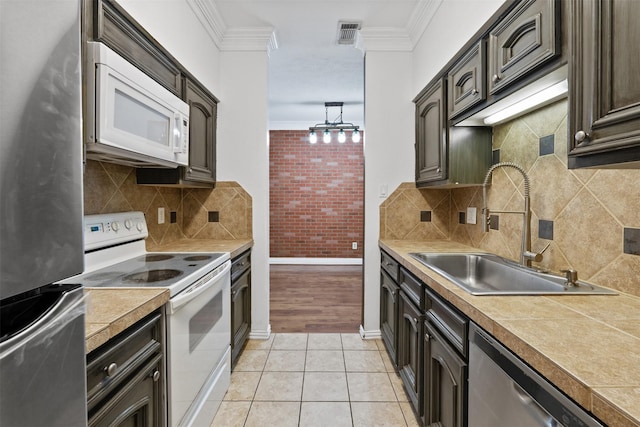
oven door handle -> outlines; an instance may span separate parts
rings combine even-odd
[[[222,265],[214,270],[214,275],[201,283],[193,285],[185,291],[169,301],[170,314],[172,314],[178,310],[183,306],[219,282],[225,275],[229,275],[231,267],[231,262],[228,260]]]

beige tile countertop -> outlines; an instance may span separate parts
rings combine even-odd
[[[85,319],[86,353],[91,352],[109,340],[169,301],[169,289],[153,288],[133,288],[113,289],[85,288],[85,294],[88,295],[88,301]]]
[[[146,249],[161,252],[230,252],[230,257],[233,258],[252,247],[253,243],[253,239],[225,240],[197,239],[181,239],[170,243]]]
[[[421,242],[380,240],[380,247],[391,255],[405,267],[514,352],[581,405],[610,426],[640,426],[640,298],[622,293],[617,295],[533,296],[473,296],[409,256],[410,252],[484,252],[475,248],[447,241],[435,242]]]

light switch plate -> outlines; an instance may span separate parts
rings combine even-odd
[[[466,221],[467,219],[467,224],[476,224],[477,222],[477,208],[475,207],[468,207],[467,210]]]
[[[384,198],[387,197],[388,193],[388,188],[387,184],[381,184],[379,188],[379,196],[380,198]]]

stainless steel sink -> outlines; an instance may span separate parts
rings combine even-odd
[[[573,285],[568,285],[565,278],[537,271],[496,255],[479,253],[411,253],[410,255],[424,265],[445,277],[469,293],[475,295],[526,295],[549,294],[617,294],[613,291],[580,281]]]

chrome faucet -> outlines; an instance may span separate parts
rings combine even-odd
[[[502,162],[494,165],[488,170],[482,185],[483,189],[482,226],[483,232],[489,232],[490,217],[491,213],[514,214],[518,214],[523,215],[523,221],[520,260],[520,264],[524,266],[530,267],[532,261],[538,262],[542,261],[542,254],[549,246],[548,244],[541,252],[537,253],[531,251],[531,228],[530,224],[531,220],[530,199],[529,193],[530,191],[530,183],[529,178],[524,169],[520,166],[511,162]],[[493,171],[503,167],[508,167],[513,168],[520,172],[524,179],[524,207],[523,211],[504,211],[490,210],[487,206],[487,187],[491,178]]]

